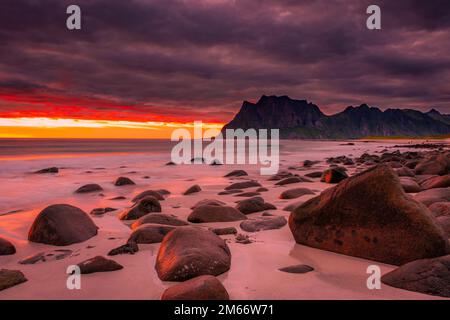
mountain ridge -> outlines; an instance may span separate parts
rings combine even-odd
[[[223,133],[227,129],[280,129],[280,138],[289,139],[356,139],[371,136],[394,136],[417,137],[450,134],[450,115],[445,115],[434,109],[424,113],[413,109],[397,109],[391,108],[384,110],[364,104],[355,107],[350,105],[342,111],[332,115],[325,115],[318,106],[306,100],[296,100],[286,96],[268,96],[264,95],[255,103],[244,101],[240,110],[231,121],[223,127]]]

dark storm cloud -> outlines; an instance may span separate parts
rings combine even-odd
[[[0,116],[52,112],[74,117],[107,117],[149,120],[160,117],[187,120],[196,119],[226,121],[238,110],[242,99],[254,100],[263,94],[287,94],[293,97],[311,100],[327,112],[335,112],[350,104],[367,103],[384,107],[410,107],[426,109],[433,106],[450,113],[450,88],[450,59],[450,1],[399,0],[395,1],[327,0],[196,0],[77,0],[3,0],[0,4],[0,81]],[[367,5],[377,3],[382,9],[383,30],[370,32],[365,26]],[[82,8],[82,31],[69,31],[65,28],[66,6],[75,3]]]

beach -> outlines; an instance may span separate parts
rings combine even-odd
[[[300,201],[304,202],[332,186],[317,179],[284,186],[277,186],[275,181],[268,181],[269,176],[261,176],[259,165],[220,165],[198,164],[169,166],[171,143],[162,141],[123,141],[115,148],[113,142],[92,144],[85,140],[74,145],[69,141],[61,140],[44,149],[27,141],[20,150],[9,148],[3,143],[0,164],[0,235],[15,245],[17,254],[0,256],[0,268],[22,271],[29,281],[0,292],[0,299],[160,299],[163,291],[175,283],[160,280],[155,270],[155,263],[160,244],[139,244],[139,251],[132,255],[127,254],[111,257],[124,268],[114,272],[95,273],[82,276],[81,290],[67,290],[67,267],[98,255],[106,256],[109,251],[124,244],[131,233],[130,222],[118,220],[118,215],[132,205],[131,199],[142,191],[166,189],[170,192],[161,203],[161,213],[173,215],[186,222],[193,205],[204,199],[217,199],[233,207],[240,198],[234,194],[217,195],[232,182],[255,180],[268,190],[259,195],[277,208],[269,213],[288,219],[290,212],[282,210],[289,204]],[[198,225],[212,228],[235,227],[239,233],[249,235],[250,244],[237,243],[234,235],[222,235],[231,251],[231,269],[217,277],[233,299],[441,299],[439,297],[398,289],[382,284],[380,291],[367,288],[367,268],[372,265],[379,266],[383,274],[393,271],[396,266],[304,246],[296,243],[288,225],[272,230],[246,232],[239,229],[240,221],[202,223]],[[396,151],[396,145],[409,142],[396,140],[352,141],[306,141],[282,140],[280,148],[280,170],[302,175],[329,168],[326,158],[344,155],[351,158],[360,157],[363,153],[378,154],[385,150]],[[98,216],[91,216],[94,223],[99,227],[97,235],[83,242],[61,247],[52,246],[28,241],[28,232],[36,216],[46,207],[54,204],[70,204],[88,213],[97,208],[113,208],[117,210]],[[17,262],[40,252],[52,252],[59,249],[72,250],[69,255],[59,260],[51,258],[37,263],[24,265]],[[295,199],[280,199],[280,193],[294,187],[306,187],[314,192]],[[311,266],[315,270],[304,274],[281,273],[280,268],[299,264]],[[92,183],[99,184],[103,191],[84,194],[73,193],[81,186]],[[136,185],[116,186],[112,183],[119,177],[129,177]],[[248,176],[232,178],[223,177],[228,173],[238,169],[247,171]],[[56,174],[34,174],[33,172],[50,167],[60,168]],[[182,193],[193,185],[199,185],[202,191],[187,195]],[[311,167],[301,167],[304,160],[319,161]],[[348,166],[349,176],[358,170],[358,166]],[[248,214],[249,218],[261,216],[261,212]],[[35,153],[33,148],[47,151]],[[250,188],[244,191],[254,191],[258,188]],[[402,147],[402,152],[410,150]]]

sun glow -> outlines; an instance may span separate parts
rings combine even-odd
[[[189,130],[194,129],[194,122],[190,123],[172,122],[155,122],[151,121],[145,122],[130,121],[100,120],[70,119],[48,118],[43,117],[37,118],[30,118],[23,117],[19,118],[0,118],[0,138],[103,138],[133,138],[137,139],[142,138],[170,138],[172,131],[179,128],[185,128]],[[204,129],[221,129],[224,125],[220,123],[203,123]]]

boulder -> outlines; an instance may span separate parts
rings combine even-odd
[[[108,256],[113,256],[123,254],[133,254],[139,251],[139,247],[138,247],[137,243],[133,242],[128,242],[128,243],[113,249],[109,251]]]
[[[191,209],[195,209],[198,207],[206,205],[213,206],[222,206],[226,205],[226,203],[222,201],[213,199],[205,199],[198,202],[193,206],[192,205]]]
[[[202,275],[204,276],[199,276],[181,283],[173,286],[165,290],[160,300],[229,300],[229,296],[226,290],[220,281],[216,277],[209,275]]]
[[[85,241],[89,239],[97,234],[98,227],[94,224],[92,220],[85,212],[78,208],[67,204],[56,204],[48,207],[41,211],[34,221],[28,233],[28,240],[34,242],[58,246],[64,246]]]
[[[243,220],[248,219],[245,215],[238,210],[232,207],[226,206],[203,205],[195,208],[187,218],[188,221],[194,223],[219,222],[229,222]]]
[[[435,202],[428,207],[431,212],[435,217],[444,216],[450,216],[450,202]]]
[[[233,234],[233,235],[237,234],[237,229],[234,227],[227,227],[223,228],[214,228],[210,230],[217,235],[229,235]]]
[[[258,192],[243,192],[245,193],[236,194],[235,197],[253,197],[258,196],[261,194]]]
[[[391,168],[385,165],[379,165],[345,180],[335,187],[327,189],[319,196],[311,199],[294,210],[290,215],[289,224],[291,230],[297,243],[321,249],[395,265],[399,265],[417,259],[434,257],[444,255],[449,251],[449,243],[442,230],[436,223],[426,207],[405,194],[397,176]]]
[[[294,177],[289,177],[282,180],[276,183],[275,185],[281,186],[291,184],[303,182],[312,182],[312,181],[303,177],[297,176],[292,176]]]
[[[315,193],[309,189],[305,188],[296,188],[294,189],[290,189],[283,192],[281,194],[279,197],[281,199],[293,199],[298,198],[305,195],[311,195]]]
[[[109,212],[112,212],[117,210],[118,209],[107,207],[105,208],[97,208],[93,209],[90,213],[90,215],[95,216],[101,216]]]
[[[164,225],[158,224],[144,224],[135,229],[130,236],[127,242],[130,243],[145,244],[160,243],[163,239],[168,233],[176,228],[175,226]]]
[[[445,297],[450,298],[450,255],[440,257],[431,259],[423,259],[410,262],[386,274],[381,278],[382,282],[390,286],[410,291],[418,292],[430,295]]]
[[[305,174],[305,177],[312,178],[321,178],[323,173],[322,171],[317,171],[313,172]]]
[[[237,177],[248,176],[248,173],[246,171],[242,170],[234,170],[224,176],[225,177]]]
[[[237,182],[225,187],[225,190],[229,190],[244,189],[254,187],[261,187],[261,184],[256,181],[246,181],[242,182]]]
[[[234,190],[230,190],[224,191],[219,192],[218,195],[229,195],[238,193],[242,193],[243,191],[244,190],[235,189]]]
[[[155,212],[161,212],[161,206],[158,200],[151,196],[147,196],[142,199],[137,203],[130,208],[122,212],[119,216],[119,220],[133,220],[138,219],[150,213]]]
[[[154,213],[152,214],[148,214],[140,218],[131,225],[131,227],[133,230],[141,226],[141,225],[150,224],[157,224],[173,226],[181,226],[188,225],[188,223],[184,221],[177,218],[176,216],[167,214]]]
[[[51,168],[47,168],[39,170],[33,173],[38,174],[43,174],[54,173],[58,173],[59,171],[60,170],[56,167],[49,167]]]
[[[307,273],[315,270],[311,267],[307,265],[301,264],[300,265],[296,265],[285,267],[279,269],[280,271],[288,273],[301,274]]]
[[[424,204],[428,206],[436,202],[445,202],[450,201],[450,188],[433,188],[435,189],[431,189],[417,193],[414,197],[415,200]]]
[[[283,227],[287,224],[287,220],[281,216],[275,217],[262,217],[251,219],[241,222],[240,227],[243,230],[249,232],[255,232],[259,231],[268,230],[279,229]]]
[[[418,163],[414,169],[416,175],[444,175],[450,173],[450,159],[444,154],[440,154],[428,158],[423,160]]]
[[[415,175],[414,171],[411,169],[407,167],[402,167],[395,170],[395,171],[399,177],[414,177]]]
[[[421,187],[419,185],[413,178],[409,177],[400,177],[400,182],[403,188],[406,193],[416,193],[421,191]]]
[[[16,253],[16,250],[13,244],[9,241],[5,239],[0,237],[0,256],[8,255],[12,255]]]
[[[331,184],[338,183],[348,178],[348,176],[346,172],[338,168],[329,168],[324,171],[321,178],[321,182],[329,183]]]
[[[86,260],[78,264],[79,269],[80,267],[81,274],[89,274],[99,272],[108,272],[123,269],[123,266],[119,264],[113,260],[107,259],[101,256],[96,256],[96,257]]]
[[[189,195],[191,194],[200,192],[202,190],[200,186],[199,185],[195,185],[193,186],[192,186],[186,190],[183,194],[184,195]]]
[[[152,190],[149,190],[142,192],[135,196],[132,200],[133,203],[139,202],[139,201],[148,196],[152,196],[158,200],[159,201],[163,201],[164,199],[164,197],[158,191]]]
[[[164,281],[184,281],[202,275],[212,275],[217,276],[229,270],[231,263],[231,253],[225,241],[211,231],[196,227],[185,226],[177,228],[166,235],[161,244],[157,255],[155,268],[160,279]]]
[[[449,237],[450,239],[450,216],[439,216],[441,217],[437,217],[436,220],[439,225],[444,231],[444,232],[448,239]]]
[[[23,273],[19,270],[15,270],[1,269],[0,272],[0,291],[7,289],[22,283],[26,282],[27,280]]]
[[[260,197],[254,197],[248,199],[242,200],[237,203],[236,209],[243,213],[244,214],[249,214],[266,210],[275,210],[276,208],[275,206],[269,203],[266,203],[264,199]]]
[[[283,208],[283,211],[286,211],[291,212],[298,207],[304,203],[306,201],[297,201],[292,203],[291,203],[287,205],[287,206]]]
[[[118,177],[114,183],[115,186],[122,186],[131,185],[135,185],[135,181],[134,183],[130,178],[124,177]]]
[[[87,193],[103,191],[103,189],[100,185],[96,184],[88,184],[79,188],[74,192],[77,193]]]
[[[442,176],[438,176],[432,177],[421,182],[420,187],[425,190],[436,188],[445,188],[450,187],[450,174],[449,174]]]

